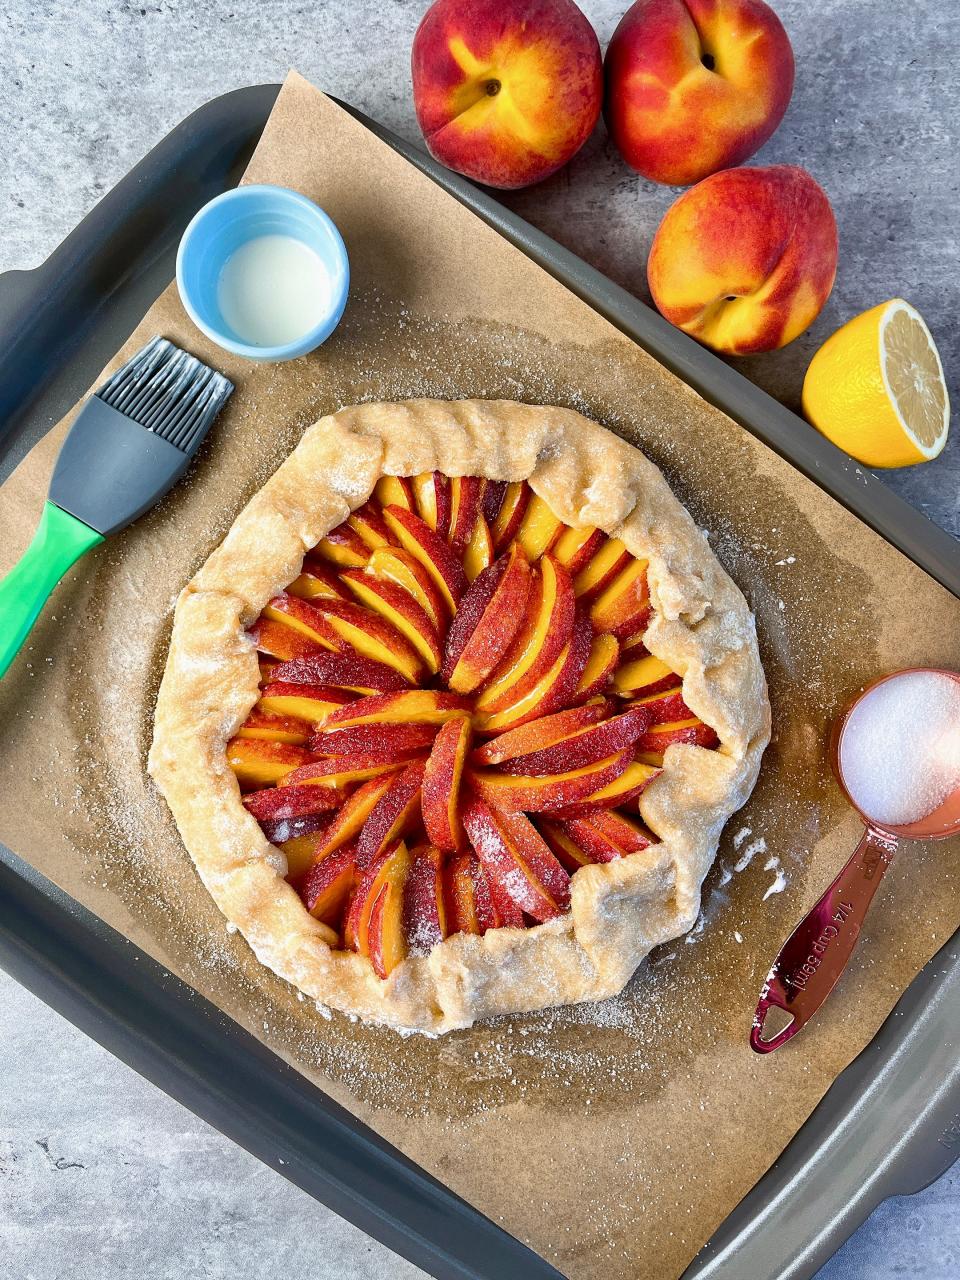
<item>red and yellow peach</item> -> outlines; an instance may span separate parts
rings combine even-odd
[[[649,179],[671,185],[689,185],[721,169],[740,164],[756,152],[778,127],[791,97],[795,65],[790,42],[776,14],[761,0],[638,0],[624,16],[614,34],[605,59],[606,94],[605,117],[610,134],[628,164]]]
[[[432,155],[445,165],[491,187],[519,188],[542,180],[567,163],[589,137],[599,116],[603,87],[602,62],[596,34],[573,0],[438,0],[425,14],[414,39],[412,58],[414,101],[419,123]]]
[[[648,281],[655,305],[669,321],[717,351],[733,354],[749,354],[777,349],[792,341],[814,321],[830,294],[836,273],[838,242],[834,216],[827,195],[809,173],[793,165],[761,168],[738,168],[716,173],[681,195],[666,213],[654,237],[648,261]]]

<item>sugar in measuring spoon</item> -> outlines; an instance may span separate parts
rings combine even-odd
[[[835,723],[831,742],[833,767],[841,787],[864,821],[866,830],[852,858],[783,946],[764,983],[751,1030],[750,1046],[759,1053],[771,1052],[793,1037],[820,1007],[837,982],[855,946],[866,913],[900,839],[940,839],[960,831],[960,674],[922,667],[894,673],[870,685]]]

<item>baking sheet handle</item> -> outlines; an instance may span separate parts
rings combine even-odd
[[[0,857],[0,967],[129,1066],[328,1207],[432,1275],[447,1280],[563,1280],[559,1272],[375,1134],[193,990],[16,857],[4,851]]]

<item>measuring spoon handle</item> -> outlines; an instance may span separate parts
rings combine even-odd
[[[792,1038],[817,1011],[835,986],[854,949],[870,904],[897,847],[896,839],[868,826],[849,861],[820,899],[796,928],[779,952],[762,989],[751,1029],[750,1043],[754,1051],[763,1054],[771,1052]],[[771,1006],[793,1016],[792,1020],[771,1036],[763,1037],[764,1024]]]

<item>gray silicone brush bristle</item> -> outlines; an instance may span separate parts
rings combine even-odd
[[[215,418],[235,388],[227,378],[163,338],[155,337],[88,398],[65,440],[52,477],[49,494],[50,500],[105,536],[125,527],[157,502],[185,472]]]
[[[135,356],[110,377],[95,393],[97,397],[140,425],[166,440],[188,455],[193,453],[234,388],[228,379],[164,338],[156,336]]]

